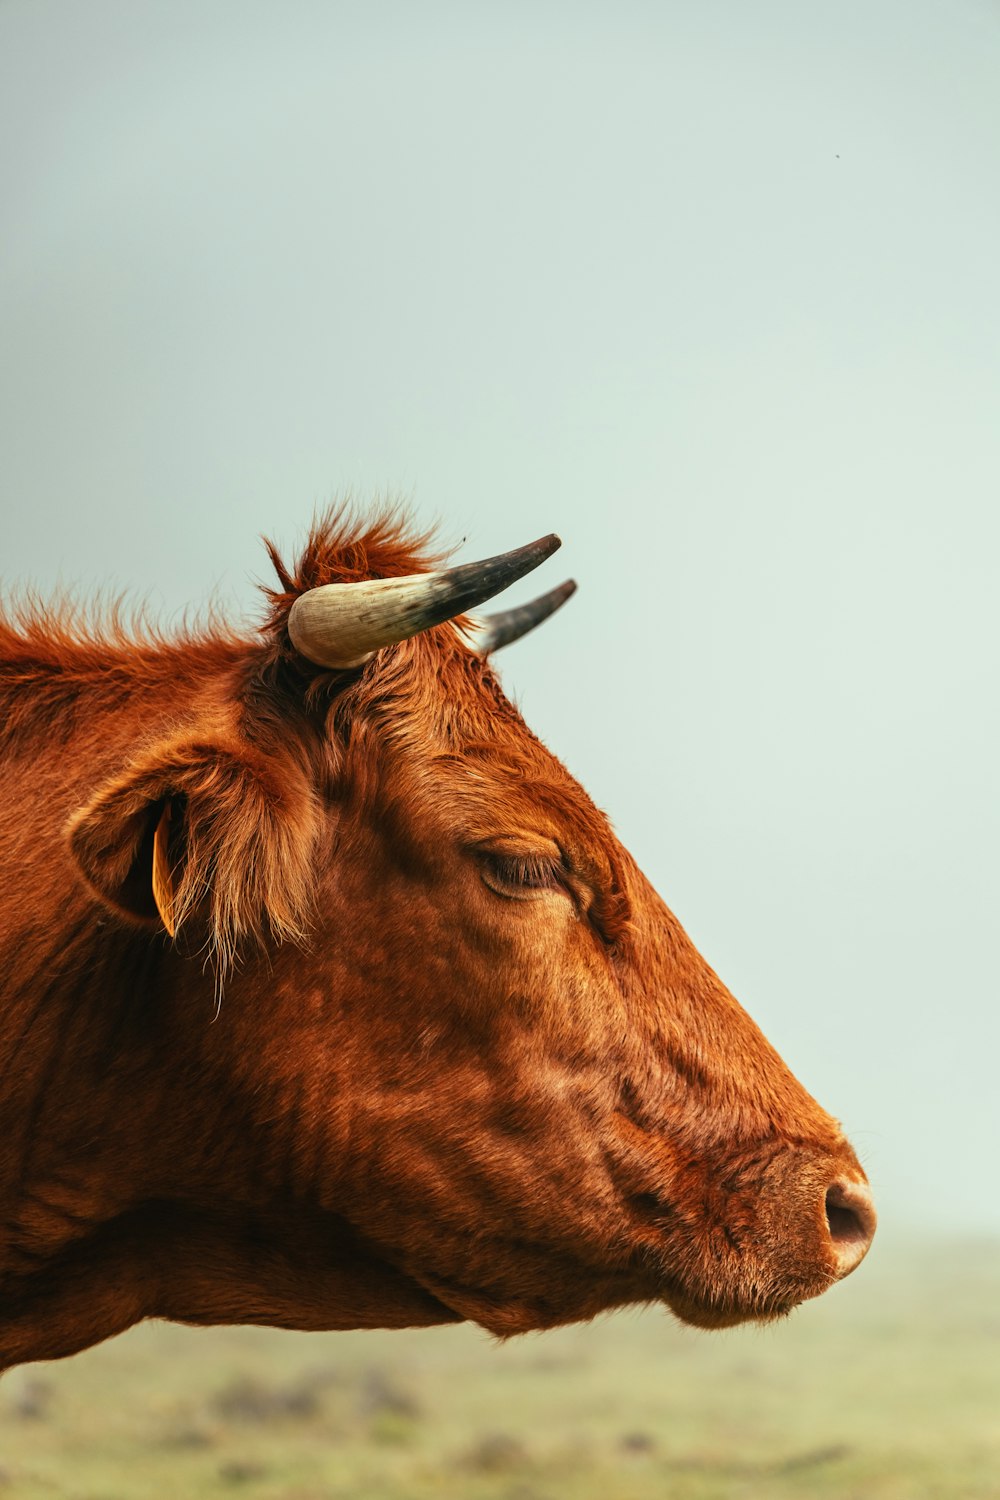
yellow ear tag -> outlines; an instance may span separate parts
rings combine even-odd
[[[166,930],[171,937],[175,936],[176,926],[173,915],[174,903],[174,890],[168,856],[168,842],[170,818],[170,803],[166,802],[154,835],[152,866],[152,892],[155,903]]]

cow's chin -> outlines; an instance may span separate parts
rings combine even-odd
[[[680,1322],[700,1329],[717,1330],[749,1323],[766,1324],[786,1317],[802,1303],[820,1295],[831,1285],[834,1278],[823,1270],[814,1279],[804,1283],[779,1278],[769,1287],[766,1277],[759,1272],[752,1278],[753,1292],[742,1285],[736,1293],[717,1287],[707,1292],[671,1281],[661,1293],[661,1301]]]
[[[748,1323],[769,1323],[785,1317],[798,1305],[795,1301],[739,1307],[723,1303],[699,1302],[682,1294],[671,1293],[663,1298],[664,1304],[679,1322],[703,1330],[720,1330]]]

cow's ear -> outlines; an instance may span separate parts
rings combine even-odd
[[[270,930],[278,937],[303,937],[314,885],[315,851],[321,826],[318,800],[308,770],[289,756],[263,755],[242,744],[211,740],[169,742],[153,749],[104,786],[69,822],[69,840],[73,856],[89,885],[103,901],[127,917],[149,926],[162,925],[172,934],[200,913],[209,923],[212,947],[222,959],[229,959],[243,938]]]

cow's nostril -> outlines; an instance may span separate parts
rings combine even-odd
[[[841,1276],[845,1276],[857,1266],[866,1254],[874,1235],[877,1219],[871,1194],[866,1184],[847,1181],[841,1181],[831,1186],[826,1193],[825,1206],[828,1231]]]
[[[828,1193],[826,1203],[827,1222],[831,1238],[838,1243],[850,1243],[860,1238],[863,1233],[862,1225],[855,1210],[831,1201],[831,1194]]]

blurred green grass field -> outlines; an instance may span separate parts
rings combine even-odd
[[[426,1500],[730,1500],[823,1500],[920,1500],[1000,1498],[1000,1244],[985,1241],[906,1247],[878,1243],[858,1275],[778,1326],[707,1335],[680,1328],[660,1311],[634,1312],[500,1346],[471,1327],[409,1332],[306,1335],[251,1329],[197,1331],[151,1324],[69,1361],[12,1371],[0,1380],[0,1495],[26,1500],[233,1500]]]

